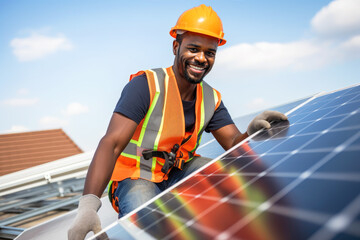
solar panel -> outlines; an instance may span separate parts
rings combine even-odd
[[[104,230],[111,239],[121,239],[121,232],[127,230],[132,234],[126,238],[141,239],[145,238],[166,239],[201,239],[205,238],[220,239],[359,239],[360,233],[360,85],[314,97],[288,114],[289,122],[273,123],[271,130],[261,130],[252,138],[215,159],[212,162],[135,212],[127,215]],[[201,148],[203,155],[215,157],[224,152],[215,141]]]

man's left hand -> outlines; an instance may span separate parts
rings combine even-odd
[[[275,111],[264,111],[264,112],[254,118],[250,123],[248,127],[247,132],[249,136],[261,129],[263,128],[268,129],[271,127],[270,122],[275,121],[287,120],[287,116],[279,112]]]

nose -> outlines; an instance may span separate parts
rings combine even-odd
[[[200,51],[196,54],[195,59],[195,60],[201,64],[205,63],[207,60],[203,51]]]

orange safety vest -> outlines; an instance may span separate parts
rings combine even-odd
[[[148,70],[139,72],[130,76],[130,82],[134,77],[145,73],[147,78],[150,95],[150,105],[145,117],[136,128],[135,132],[130,141],[117,160],[115,167],[112,174],[111,181],[120,181],[126,178],[136,179],[140,178],[155,182],[161,182],[169,177],[160,170],[164,164],[165,159],[157,157],[153,157],[148,160],[143,158],[142,151],[151,149],[155,151],[165,151],[170,152],[176,143],[180,146],[175,158],[180,158],[186,162],[191,160],[195,156],[199,156],[195,152],[200,143],[201,136],[221,101],[221,94],[203,81],[197,85],[196,91],[195,116],[195,126],[193,132],[189,133],[185,132],[185,123],[182,102],[175,77],[171,67]]]

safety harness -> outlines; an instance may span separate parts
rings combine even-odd
[[[177,153],[178,150],[180,146],[176,143],[171,150],[170,152],[162,151],[154,151],[150,149],[148,150],[143,150],[142,154],[145,160],[148,160],[154,157],[163,158],[165,161],[163,166],[161,170],[164,174],[167,174],[168,172],[173,166],[179,168],[181,171],[183,168],[183,164],[184,166],[185,160],[180,158],[182,157],[180,154],[179,158],[176,157]]]

